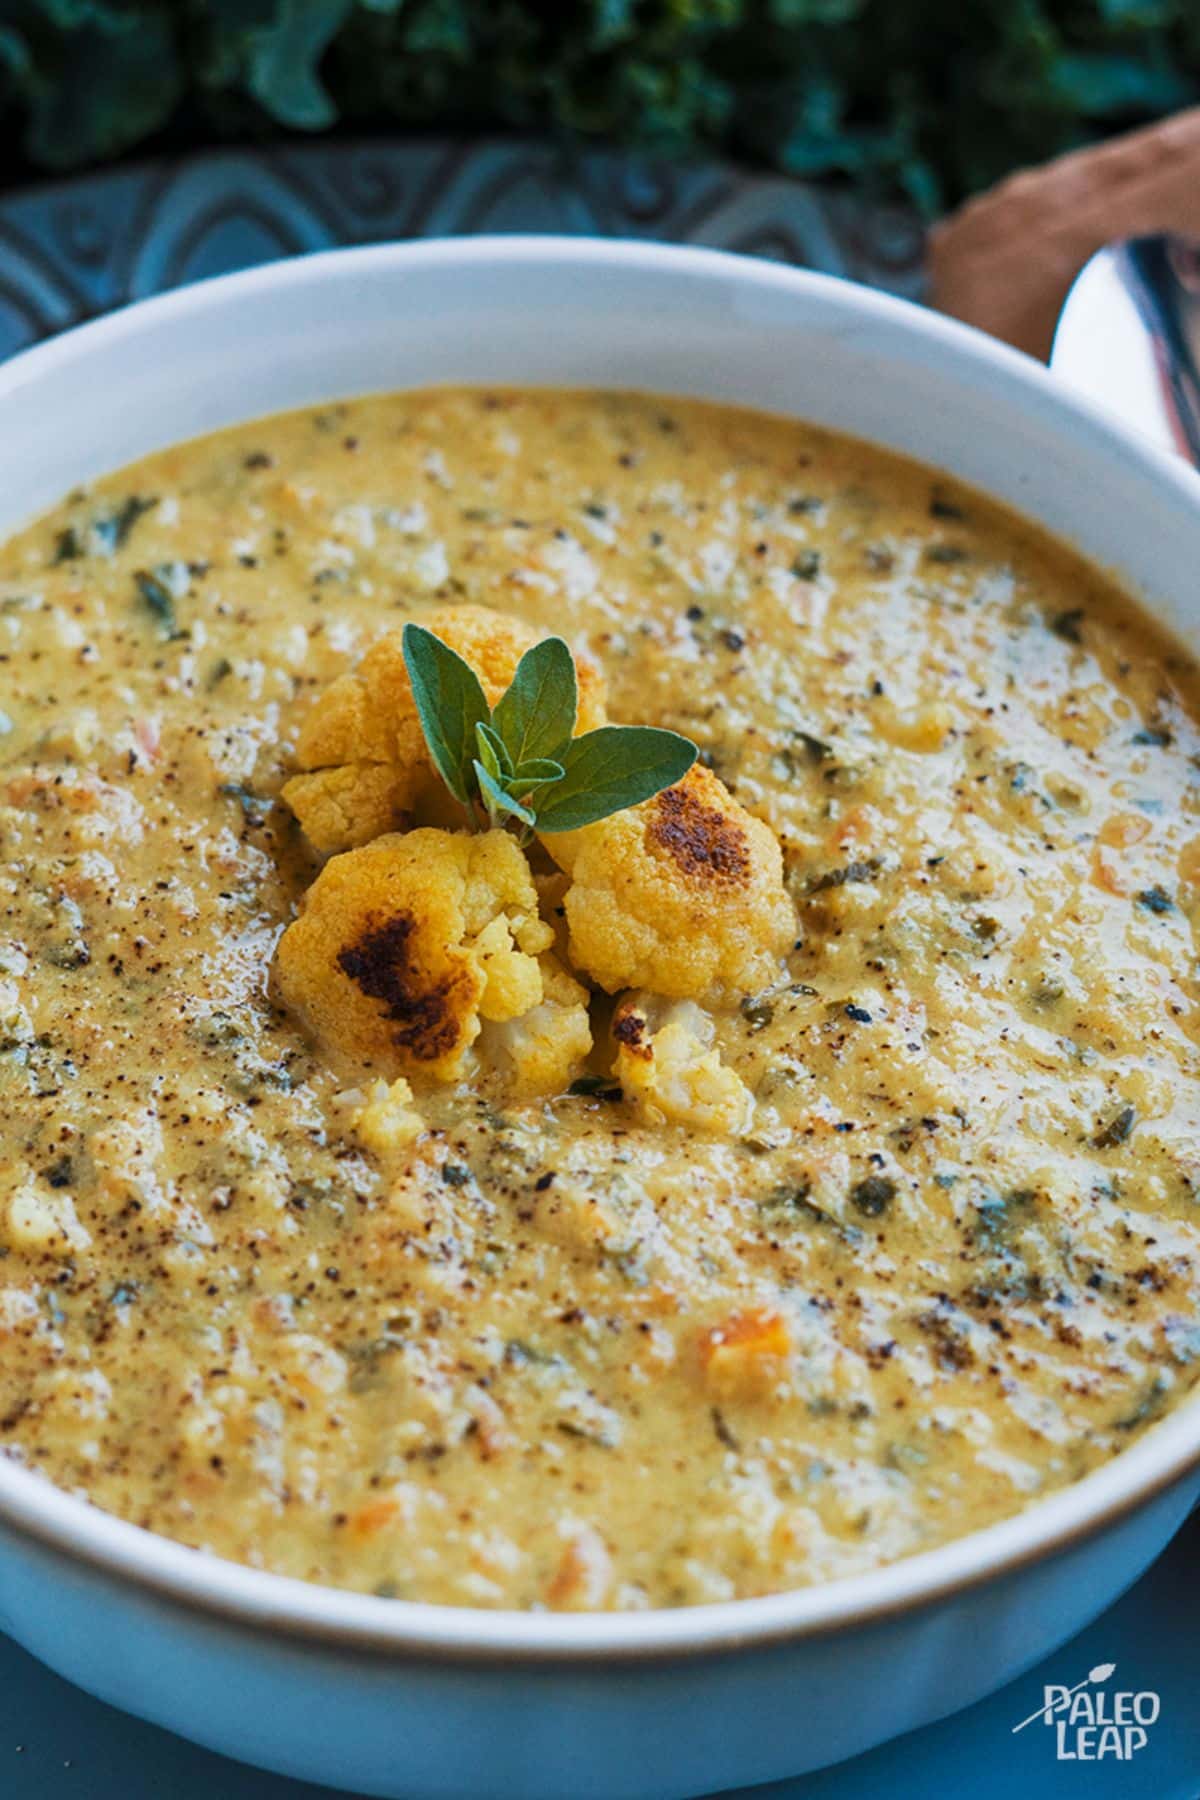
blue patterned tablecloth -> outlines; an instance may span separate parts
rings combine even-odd
[[[537,141],[426,141],[287,147],[251,154],[232,150],[177,162],[141,164],[0,197],[0,357],[89,316],[187,281],[333,245],[484,232],[554,232],[687,242],[764,256],[847,276],[912,298],[923,285],[923,232],[912,211],[710,161],[675,163],[596,150],[573,154]]]
[[[681,166],[593,151],[573,158],[540,143],[423,141],[214,154],[180,163],[143,165],[0,198],[0,357],[84,318],[185,281],[337,244],[484,231],[558,231],[687,241],[780,258],[918,297],[922,287],[922,235],[906,211],[710,162]],[[755,1793],[755,1800],[1037,1800],[1197,1800],[1200,1795],[1200,1518],[1198,1513],[1159,1562],[1116,1606],[1040,1668],[967,1711],[828,1771]],[[0,1637],[0,1800],[319,1800],[327,1791],[244,1769],[79,1694]],[[1160,1714],[1132,1759],[1058,1759],[1056,1732],[1039,1724],[1012,1731],[1040,1702],[1044,1682],[1072,1686],[1097,1666],[1112,1663],[1109,1688],[1156,1693]]]

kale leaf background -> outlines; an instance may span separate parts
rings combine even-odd
[[[1196,0],[0,0],[0,130],[33,170],[62,171],[110,159],[151,141],[156,147],[344,128],[523,129],[612,139],[660,152],[711,146],[801,176],[845,175],[903,192],[931,213],[1017,167],[1200,99],[1200,3]]]

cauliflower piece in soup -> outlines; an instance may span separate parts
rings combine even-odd
[[[527,1012],[506,1022],[486,1025],[480,1046],[508,1078],[514,1098],[523,1099],[561,1093],[580,1072],[592,1048],[593,1041],[588,1009],[588,991],[565,970],[552,951],[540,957],[542,999]]]
[[[410,774],[396,765],[381,763],[354,763],[301,773],[289,780],[282,793],[312,847],[323,855],[358,847],[387,832],[408,827],[413,822],[409,804],[414,797]]]
[[[625,1093],[649,1124],[665,1121],[723,1135],[746,1131],[753,1117],[753,1096],[735,1071],[724,1065],[713,1043],[714,1023],[691,1001],[676,1002],[664,1008],[653,995],[628,995],[615,1010],[612,1033],[617,1043],[615,1073]]]
[[[276,953],[275,976],[280,996],[329,1053],[394,1080],[418,1071],[442,1079],[456,1078],[484,1020],[504,1022],[530,1012],[543,1002],[543,974],[538,960],[554,936],[541,918],[529,866],[514,838],[503,830],[474,835],[423,828],[404,834],[388,834],[328,862],[304,897],[299,915],[283,934]]]
[[[431,822],[458,825],[464,821],[462,810],[438,781],[424,739],[404,658],[402,629],[381,637],[365,654],[357,668],[335,680],[319,698],[300,729],[296,755],[301,772],[286,783],[281,793],[314,849],[325,855],[360,846],[385,831],[408,828],[418,813]],[[548,634],[521,620],[478,605],[436,607],[417,621],[460,655],[477,673],[489,704],[493,707],[510,684],[521,656]],[[579,698],[576,732],[581,733],[605,722],[605,689],[600,667],[584,654],[574,654]]]
[[[411,1087],[405,1078],[399,1077],[390,1084],[379,1078],[373,1083],[363,1102],[353,1113],[351,1125],[360,1141],[377,1155],[386,1156],[394,1152],[406,1152],[425,1130],[424,1120],[414,1106]]]
[[[563,901],[572,963],[609,992],[641,987],[671,998],[700,998],[715,988],[745,993],[765,983],[795,936],[795,911],[784,889],[780,846],[769,827],[744,810],[712,772],[697,763],[680,782],[647,800],[573,832],[544,836],[545,849],[572,878]]]

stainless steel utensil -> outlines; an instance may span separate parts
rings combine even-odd
[[[1176,451],[1200,468],[1200,244],[1176,235],[1156,234],[1113,242],[1091,258],[1073,284],[1059,320],[1049,361],[1055,373],[1099,403],[1115,411],[1161,447]]]

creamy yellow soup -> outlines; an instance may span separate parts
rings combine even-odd
[[[761,1594],[867,1570],[1015,1513],[1110,1458],[1187,1393],[1200,1366],[1200,1086],[1196,923],[1200,915],[1200,713],[1193,667],[1099,574],[972,492],[861,444],[748,412],[621,394],[437,392],[372,399],[269,420],[167,451],[69,498],[0,551],[0,1431],[5,1454],[127,1519],[252,1566],[384,1595],[472,1606],[640,1608]],[[580,949],[593,898],[536,845],[525,859],[537,899],[578,1030],[549,1093],[517,1088],[486,1027],[455,1067],[410,1068],[407,1128],[388,1134],[371,1099],[396,1072],[321,1034],[277,982],[276,946],[326,862],[281,798],[312,711],[383,633],[462,603],[561,634],[607,685],[607,717],[681,731],[781,863],[787,901],[741,989],[720,905],[697,931],[708,989],[653,988],[682,934],[659,946],[630,997]],[[621,855],[595,875],[622,922]]]

